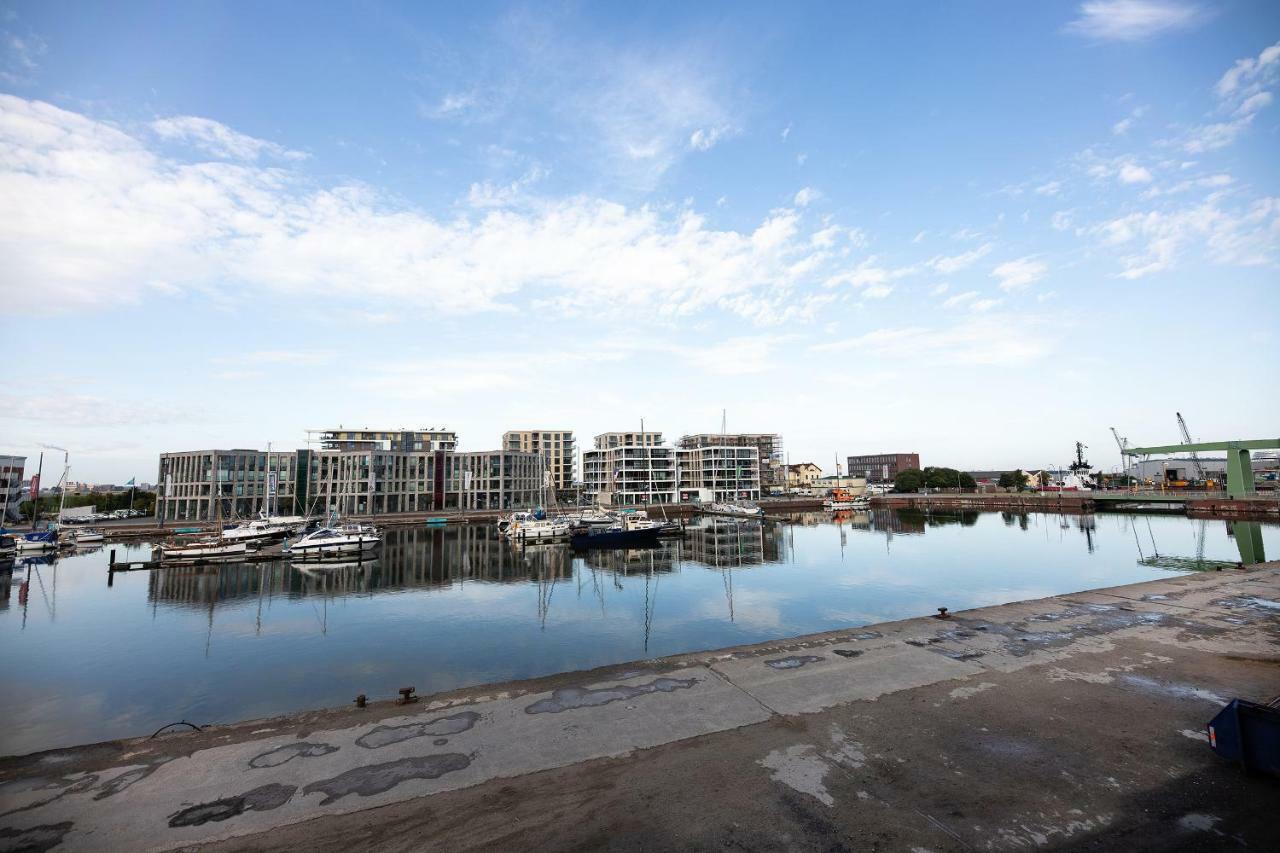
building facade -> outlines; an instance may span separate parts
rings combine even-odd
[[[751,448],[757,450],[761,491],[766,494],[784,491],[787,485],[787,474],[782,437],[776,434],[733,433],[686,435],[682,437],[676,445],[681,449],[692,449],[710,447],[728,447]]]
[[[788,467],[787,486],[789,490],[808,490],[814,488],[815,481],[822,476],[822,469],[814,463],[807,462],[792,465]]]
[[[212,449],[161,454],[159,465],[157,516],[164,521],[251,518],[262,512],[284,515],[327,515],[333,511],[350,517],[460,509],[504,510],[537,506],[542,494],[539,455],[505,450],[460,453],[447,451],[411,452],[384,450],[301,450],[269,453],[250,449]]]
[[[920,456],[916,453],[882,453],[847,457],[847,474],[864,477],[869,483],[881,483],[892,482],[900,471],[920,468]]]
[[[754,447],[709,446],[690,448],[673,448],[660,445],[661,433],[606,433],[595,437],[595,448],[583,453],[583,490],[586,498],[603,506],[616,506],[671,503],[690,500],[708,502],[758,499],[761,493],[758,454]],[[634,439],[634,444],[623,443],[628,438]]]
[[[550,486],[558,492],[568,492],[574,487],[576,480],[576,444],[572,430],[512,430],[504,433],[502,443],[503,450],[538,453],[544,457],[547,471],[550,476]]]
[[[349,429],[340,427],[336,429],[307,430],[309,444],[319,444],[321,450],[350,451],[354,450],[365,451],[385,450],[405,452],[453,451],[457,449],[457,432],[441,428],[426,428],[417,430]]]
[[[24,498],[23,491],[24,471],[26,456],[0,455],[0,525],[10,521],[19,521],[19,508]]]

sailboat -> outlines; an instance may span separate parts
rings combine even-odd
[[[177,544],[166,543],[156,547],[161,561],[223,560],[244,557],[250,549],[250,543],[243,541],[227,541],[222,538],[223,528],[221,506],[221,482],[217,479],[218,471],[214,470],[214,501],[217,532],[214,536]]]

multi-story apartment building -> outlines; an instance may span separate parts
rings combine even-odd
[[[17,521],[19,517],[19,507],[23,499],[23,479],[26,456],[0,455],[0,526],[9,521]]]
[[[663,434],[659,432],[642,431],[644,432],[607,432],[595,436],[593,440],[594,449],[603,450],[620,447],[646,446],[654,447],[663,445]]]
[[[536,506],[541,496],[540,460],[536,454],[502,450],[461,453],[442,450],[419,452],[383,450],[302,450],[269,453],[248,449],[214,449],[161,454],[156,512],[162,520],[210,520],[218,514],[217,496],[222,517],[250,517],[264,511],[282,514],[321,515],[334,511],[350,516],[460,509],[507,509]]]
[[[850,476],[863,476],[870,483],[892,482],[900,471],[920,468],[920,456],[916,453],[883,453],[865,455],[849,456],[847,471]]]
[[[504,433],[501,447],[506,450],[539,453],[545,458],[546,471],[550,474],[550,485],[558,492],[567,492],[573,488],[576,477],[576,443],[571,430],[511,430]]]
[[[583,453],[583,488],[587,498],[603,505],[659,504],[677,502],[676,451],[671,448],[653,444],[615,445],[605,448],[599,447],[601,436],[596,436],[597,448]]]
[[[407,452],[453,451],[457,449],[457,433],[446,429],[430,427],[417,430],[353,429],[340,428],[335,429],[307,430],[309,444],[319,444],[321,450],[362,451],[385,450]]]
[[[684,500],[721,501],[758,499],[761,493],[758,457],[753,447],[708,446],[684,449],[662,446],[660,433],[639,433],[605,433],[595,437],[595,448],[583,453],[583,489],[587,498],[603,505],[622,505],[672,503]]]
[[[776,434],[732,433],[684,435],[679,441],[677,446],[682,449],[691,449],[707,447],[730,447],[753,448],[757,451],[761,492],[767,494],[786,490],[787,478],[782,437]]]

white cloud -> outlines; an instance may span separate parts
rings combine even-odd
[[[1002,304],[1003,300],[998,298],[988,298],[974,301],[969,307],[972,312],[977,313],[985,313]]]
[[[537,301],[563,313],[615,313],[669,318],[707,310],[730,311],[760,322],[810,311],[811,301],[787,313],[798,288],[851,273],[849,260],[823,233],[835,223],[806,228],[795,209],[780,208],[749,232],[711,229],[697,212],[633,207],[590,196],[510,199],[490,190],[471,194],[490,206],[455,209],[448,219],[438,218],[360,185],[317,186],[289,168],[181,159],[159,155],[141,137],[48,104],[0,94],[0,300],[13,310],[74,310],[140,300],[147,293],[215,292],[225,299],[283,295],[342,301],[366,313],[383,300],[448,314],[507,309]],[[887,284],[900,270],[865,284]],[[871,273],[854,266],[853,278]]]
[[[1280,41],[1262,50],[1257,58],[1248,57],[1238,60],[1232,68],[1225,72],[1216,85],[1215,90],[1220,98],[1229,98],[1235,96],[1240,92],[1251,93],[1260,85],[1266,84],[1280,62]]]
[[[1078,17],[1065,26],[1067,32],[1095,39],[1126,41],[1139,41],[1169,32],[1189,29],[1201,23],[1206,17],[1204,10],[1197,5],[1183,0],[1089,0],[1080,6]]]
[[[700,151],[706,151],[713,147],[730,129],[724,126],[707,128],[698,128],[690,136],[689,144],[692,149]]]
[[[1036,194],[1048,196],[1055,196],[1060,193],[1062,186],[1060,181],[1052,180],[1035,187],[1034,191]]]
[[[943,302],[943,307],[950,308],[961,306],[976,299],[980,296],[979,292],[975,290],[968,291],[956,294],[950,297]]]
[[[792,130],[792,124],[790,123],[781,131],[781,138],[784,142],[787,141]]]
[[[1133,109],[1127,117],[1113,124],[1112,130],[1115,135],[1126,135],[1136,122],[1139,119],[1148,111],[1148,107],[1144,106],[1140,106]]]
[[[874,255],[865,259],[851,269],[830,276],[824,284],[828,287],[847,285],[856,288],[876,287],[878,295],[887,295],[883,288],[891,282],[916,272],[914,267],[889,268],[880,264],[878,258]]]
[[[1145,183],[1150,183],[1153,179],[1151,173],[1144,167],[1131,163],[1125,163],[1119,168],[1118,176],[1121,182],[1126,184]]]
[[[950,287],[949,283],[944,282],[936,285],[932,288],[931,293],[934,295],[941,295],[947,292]]]
[[[290,150],[276,143],[259,139],[234,131],[222,123],[206,118],[191,116],[180,116],[155,120],[151,124],[152,129],[161,139],[185,142],[205,152],[218,157],[248,161],[254,161],[264,154],[288,160],[305,159],[305,153]]]
[[[19,36],[6,31],[0,33],[0,81],[16,85],[29,84],[38,68],[38,59],[43,56],[47,49],[46,42],[34,35]]]
[[[1188,153],[1198,154],[1222,148],[1232,144],[1251,123],[1254,115],[1248,115],[1231,121],[1215,123],[1196,127],[1187,134],[1183,147]]]
[[[798,207],[806,207],[812,202],[822,197],[822,193],[814,188],[806,186],[797,192],[794,197],[793,203]]]
[[[933,270],[941,274],[948,275],[967,268],[990,252],[993,248],[993,243],[986,243],[970,251],[952,256],[938,256],[930,260],[928,264]]]
[[[918,244],[922,242],[926,238],[927,232],[923,230],[921,230],[914,236],[911,242],[914,244]]]
[[[865,334],[827,343],[811,345],[810,350],[817,353],[842,352],[857,352],[910,361],[964,365],[999,366],[1023,365],[1046,356],[1053,348],[1052,337],[1036,327],[1035,318],[1021,317],[1015,324],[1001,314],[983,314],[943,328],[915,326],[879,329]]]
[[[219,356],[211,359],[211,363],[220,365],[257,366],[269,365],[276,366],[317,366],[329,363],[334,357],[333,352],[318,350],[260,350],[229,356]]]
[[[1040,280],[1047,274],[1048,268],[1046,264],[1037,260],[1032,255],[1000,264],[992,270],[991,276],[999,280],[1000,289],[1007,291],[1023,288]]]
[[[1119,248],[1137,246],[1136,250],[1120,257],[1122,279],[1137,279],[1173,268],[1180,257],[1189,247],[1203,245],[1210,259],[1223,264],[1247,266],[1274,263],[1280,236],[1280,199],[1270,197],[1256,200],[1242,209],[1226,210],[1219,205],[1220,199],[1212,195],[1204,202],[1172,211],[1155,211],[1131,214],[1104,222],[1092,231],[1101,238],[1104,246]]]
[[[1051,225],[1055,230],[1062,231],[1070,230],[1072,223],[1072,211],[1067,211],[1056,211],[1051,218]]]

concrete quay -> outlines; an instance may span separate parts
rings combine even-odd
[[[186,734],[118,741],[0,760],[0,849],[77,851],[494,850],[1173,850],[1280,849],[1280,782],[1244,774],[1209,751],[1203,725],[1232,696],[1267,702],[1280,693],[1280,562],[1214,572],[828,633],[442,694],[402,707],[389,702],[261,720]]]

